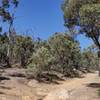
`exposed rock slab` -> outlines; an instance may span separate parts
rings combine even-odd
[[[69,100],[69,94],[67,90],[65,89],[58,89],[56,90],[51,92],[43,99],[46,100]]]

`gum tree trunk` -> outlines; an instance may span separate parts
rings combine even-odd
[[[99,77],[100,75],[100,49],[98,52],[98,65]]]

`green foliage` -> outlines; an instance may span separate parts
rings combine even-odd
[[[14,4],[13,9],[17,7],[19,2],[18,0],[1,0],[0,3],[1,3],[0,10],[0,15],[3,19],[3,21],[11,21],[12,20],[12,16],[10,11],[8,10],[12,5],[13,3],[13,6]]]
[[[7,35],[6,34],[0,35],[0,65],[5,64],[7,64],[7,66],[10,64],[16,64],[20,63],[20,66],[25,68],[27,67],[33,73],[34,77],[41,77],[41,75],[45,72],[51,73],[53,71],[58,72],[68,77],[74,77],[78,75],[78,71],[87,70],[85,71],[90,71],[91,69],[95,70],[97,67],[97,57],[94,51],[96,51],[89,48],[87,49],[82,52],[81,51],[78,42],[73,40],[70,36],[66,35],[67,34],[56,33],[47,40],[45,41],[39,39],[33,41],[31,37],[17,35],[15,38],[15,40],[14,45],[12,45],[10,50],[12,51],[12,61],[11,59],[9,64],[9,58],[7,55],[8,50],[8,46],[9,40]]]
[[[29,59],[34,51],[34,43],[31,37],[22,36],[18,36],[18,34],[15,38],[15,42],[14,45],[11,45],[10,48],[11,53],[12,51],[11,56],[10,62],[11,64],[16,63],[20,63],[22,67],[25,67],[29,62],[28,63]],[[7,35],[5,34],[1,35],[0,36],[0,63],[3,64],[1,63],[6,63],[7,58],[8,60],[8,54],[7,56],[8,52],[8,47],[9,39]]]
[[[98,58],[96,54],[97,53],[93,51],[89,48],[87,48],[87,50],[86,48],[82,54],[82,67],[86,69],[88,71],[97,70],[98,68],[97,69],[98,63]]]
[[[71,27],[71,31],[75,25],[79,25],[81,26],[81,30],[80,33],[84,32],[85,34],[86,32],[86,36],[90,37],[100,50],[100,44],[99,40],[100,34],[99,27],[100,29],[100,0],[65,0],[65,1],[62,7],[63,9],[65,21],[65,25],[70,29]]]
[[[96,27],[100,28],[100,25],[97,23],[100,17],[100,4],[93,4],[89,5],[91,4],[87,4],[85,5],[80,8],[80,12],[78,13],[80,13],[81,21],[80,21],[82,25],[93,25],[93,23]],[[93,20],[90,20],[91,19]]]
[[[31,62],[28,66],[29,69],[32,70],[35,77],[40,76],[43,72],[44,71],[49,71],[51,67],[51,65],[54,60],[52,59],[54,59],[52,55],[51,55],[49,50],[46,48],[42,46],[43,47],[40,47],[37,51],[33,53],[31,60]]]
[[[82,52],[81,51],[78,42],[73,40],[70,36],[69,36],[65,34],[57,33],[52,36],[46,41],[39,41],[35,42],[35,52],[33,52],[33,54],[30,60],[30,64],[27,67],[33,74],[35,78],[39,78],[45,72],[52,73],[52,71],[58,72],[62,74],[67,77],[74,77],[79,76],[79,73],[80,71],[85,72],[89,72],[93,70],[97,70],[97,65],[98,61],[96,53],[92,47],[90,47]]]
[[[72,71],[76,66],[78,69],[78,65],[74,65],[78,62],[78,58],[76,61],[77,56],[78,56],[80,51],[78,43],[70,39],[70,37],[66,35],[62,34],[55,34],[54,36],[49,39],[49,44],[51,48],[51,52],[52,54],[56,59],[56,64],[57,64],[55,68],[58,70],[59,70],[63,73],[68,74],[68,72]],[[58,65],[58,69],[57,66]],[[69,70],[71,71],[68,71]]]
[[[8,38],[6,34],[2,34],[4,35],[0,35],[0,64],[7,64],[9,68],[10,65],[9,60],[7,56],[7,52],[8,44]]]
[[[5,64],[7,62],[8,63],[7,66],[10,66],[10,61],[12,56],[12,52],[11,52],[13,48],[14,45],[11,44],[12,40],[11,39],[12,36],[11,35],[15,33],[13,30],[15,28],[11,27],[13,26],[14,15],[16,7],[17,8],[19,1],[17,0],[1,0],[0,3],[0,16],[1,20],[0,21],[3,22],[8,22],[9,26],[9,30],[8,28],[9,32],[7,32],[8,36],[8,38],[7,35],[5,39],[5,36],[1,35],[3,36],[0,36],[0,43],[1,41],[0,46],[0,51],[5,50],[2,54],[2,52],[0,53],[1,55],[1,60],[5,61]],[[3,27],[0,27],[0,33],[2,33],[3,29]],[[7,39],[7,42],[6,40]]]
[[[77,70],[81,68],[79,68],[80,66],[79,59],[78,59],[80,55],[80,51],[79,44],[76,42],[72,41],[70,37],[66,35],[62,34],[58,34],[58,33],[54,35],[47,40],[49,41],[44,44],[47,44],[41,47],[35,52],[34,51],[33,55],[31,59],[31,63],[27,66],[34,71],[32,72],[35,73],[38,77],[38,74],[42,74],[45,71],[49,71],[47,72],[54,70],[63,74],[67,76],[71,76],[76,73],[74,73],[75,68]]]
[[[29,37],[21,36],[17,36],[16,39],[16,45],[15,43],[13,50],[14,48],[14,53],[13,53],[15,57],[16,60],[17,58],[17,61],[21,63],[21,66],[25,67],[25,66],[28,62],[28,60],[31,56],[34,50],[34,45],[33,40]]]

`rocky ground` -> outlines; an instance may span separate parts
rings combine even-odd
[[[64,81],[58,81],[59,84],[53,84],[55,83],[48,84],[44,83],[40,83],[37,81],[33,79],[27,79],[25,76],[25,71],[24,69],[20,69],[12,68],[13,69],[0,70],[1,75],[0,80],[0,100],[100,100],[100,98],[97,93],[98,88],[100,88],[100,76],[99,78],[96,71],[96,73],[92,73],[86,74],[84,78],[80,78],[68,79]]]

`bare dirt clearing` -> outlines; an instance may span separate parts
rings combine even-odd
[[[61,93],[63,96],[64,98],[66,96],[68,100],[100,100],[100,99],[97,94],[98,87],[99,89],[100,87],[100,78],[99,78],[97,73],[92,73],[86,74],[84,78],[78,78],[70,79],[63,81],[58,82],[60,83],[59,85],[55,84],[51,84],[39,83],[35,80],[29,80],[24,77],[24,72],[24,69],[7,69],[3,71],[2,72],[2,78],[0,78],[0,100],[67,100],[65,99],[58,99],[58,97],[56,95]],[[11,74],[16,73],[18,75],[20,75],[16,77]],[[65,91],[63,92],[67,94],[64,94],[62,94],[64,93],[59,91]],[[20,76],[21,75],[21,77],[18,77]]]

